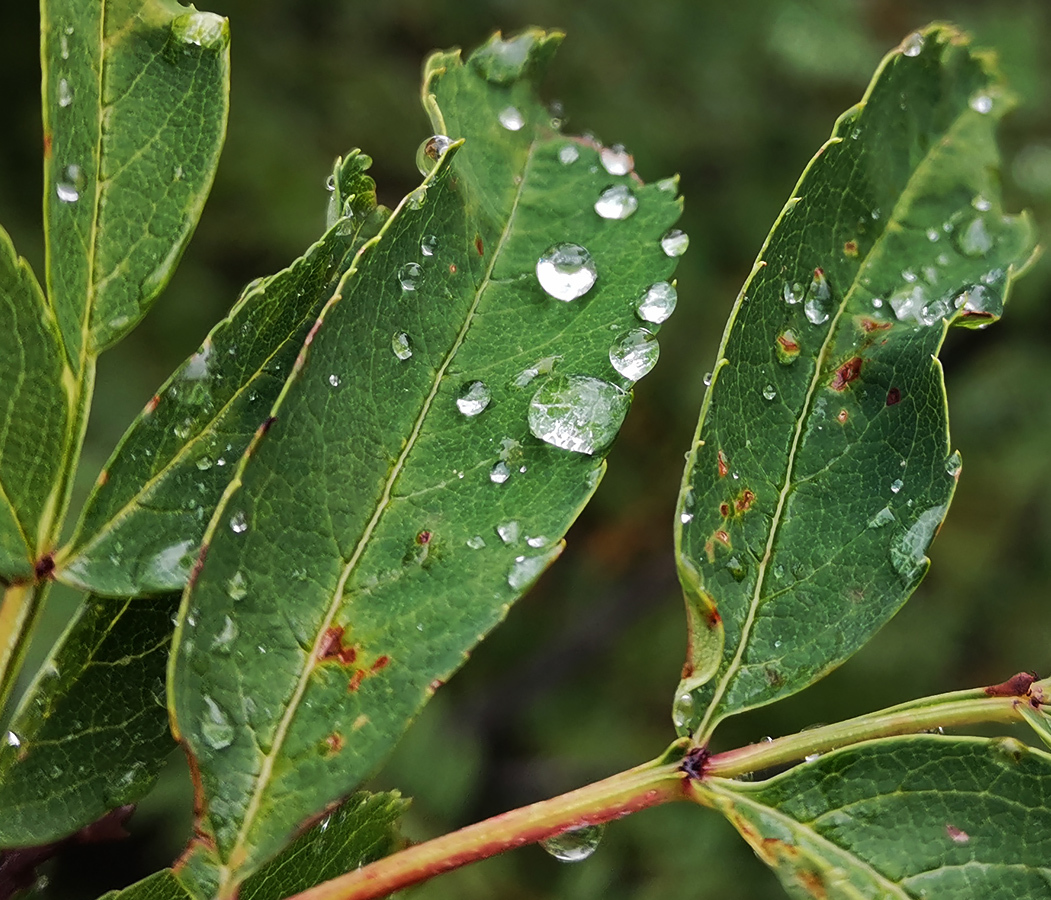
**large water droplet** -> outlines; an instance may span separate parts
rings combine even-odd
[[[559,161],[564,165],[569,165],[576,161],[579,157],[579,149],[573,144],[567,144],[559,149],[558,154]]]
[[[791,283],[785,282],[782,291],[782,295],[786,303],[793,305],[800,303],[805,298],[805,288],[800,282]]]
[[[570,829],[550,838],[540,841],[540,846],[553,857],[562,862],[579,862],[591,856],[601,841],[604,830],[604,825],[586,825]]]
[[[672,717],[673,725],[679,729],[687,728],[690,723],[694,709],[694,701],[691,692],[681,692],[676,697],[673,703],[672,712]]]
[[[231,530],[236,534],[242,534],[247,531],[248,526],[246,516],[243,511],[238,511],[230,518],[229,523]]]
[[[341,381],[340,377],[336,374],[333,373],[328,376],[328,381],[331,387],[337,387],[340,385]]]
[[[406,206],[412,210],[419,210],[425,205],[427,198],[427,185],[421,185],[407,195],[406,202]]]
[[[525,122],[521,113],[515,106],[508,106],[501,111],[498,116],[498,120],[503,127],[510,131],[518,131],[524,126]]]
[[[979,258],[987,255],[994,245],[994,240],[988,229],[984,217],[977,216],[955,225],[951,238],[952,242],[961,254],[970,258]]]
[[[474,381],[463,386],[456,401],[457,408],[464,416],[471,417],[476,416],[486,409],[491,400],[491,392],[484,382]]]
[[[923,49],[925,41],[923,35],[918,32],[912,32],[904,41],[902,45],[902,53],[907,57],[915,57],[919,56]]]
[[[548,551],[534,557],[520,556],[516,557],[508,574],[507,579],[508,584],[514,591],[523,591],[535,582],[540,575],[560,553],[561,547],[557,545]]]
[[[505,461],[501,460],[494,464],[490,472],[490,479],[493,483],[502,484],[506,482],[509,478],[511,473],[510,468]]]
[[[12,731],[8,731],[5,736],[5,741],[8,746],[15,747],[21,747],[21,740],[17,734]]]
[[[400,360],[405,361],[412,357],[413,351],[410,338],[405,332],[398,332],[393,335],[391,344],[394,355]]]
[[[212,749],[219,750],[225,749],[233,742],[234,730],[223,711],[214,700],[206,695],[202,698],[207,708],[207,712],[200,724],[202,738]]]
[[[947,458],[945,466],[946,471],[951,477],[958,478],[962,470],[962,457],[959,451],[955,451]]]
[[[903,480],[899,478],[893,481],[890,486],[892,493],[899,493],[903,486]]]
[[[679,257],[685,253],[689,244],[689,238],[686,233],[678,229],[672,229],[665,234],[661,241],[661,246],[665,254],[670,257]]]
[[[651,371],[658,360],[660,350],[657,338],[650,332],[642,328],[629,331],[620,338],[610,347],[609,358],[612,365],[617,372],[629,380],[637,381]]]
[[[237,571],[227,582],[227,593],[230,598],[235,601],[242,600],[247,594],[248,590],[246,578],[241,571]]]
[[[630,173],[633,168],[633,160],[631,156],[623,145],[617,144],[611,147],[603,147],[600,152],[600,159],[603,166],[609,174],[621,176]]]
[[[448,150],[452,143],[451,139],[445,135],[435,134],[423,141],[416,152],[416,164],[421,174],[427,176],[434,169],[442,155]]]
[[[518,541],[520,530],[519,522],[512,520],[496,526],[496,532],[504,544],[512,544]]]
[[[70,106],[73,100],[73,92],[66,78],[59,79],[57,97],[60,107],[66,108]]]
[[[893,567],[906,585],[911,585],[924,570],[927,563],[926,552],[944,516],[945,506],[935,506],[923,512],[918,519],[890,548],[890,558]]]
[[[674,286],[666,282],[659,282],[650,286],[640,299],[637,306],[637,315],[644,321],[659,324],[667,320],[674,311],[677,303],[677,292]]]
[[[613,385],[599,379],[576,375],[556,375],[547,380],[537,391],[531,401],[528,416],[529,427],[534,436],[556,447],[584,454],[594,454],[609,446],[628,412],[630,398],[626,393]]]
[[[416,290],[418,280],[422,272],[422,267],[417,262],[409,262],[400,267],[397,274],[398,280],[401,286],[402,290],[407,292]]]
[[[536,266],[536,276],[541,286],[547,294],[561,301],[568,302],[583,296],[593,287],[597,278],[597,270],[589,252],[582,246],[572,243],[561,243],[552,246],[541,255]]]
[[[79,198],[79,191],[71,184],[67,182],[61,181],[56,184],[56,194],[59,200],[68,203],[76,202]]]
[[[221,16],[208,12],[194,11],[179,16],[172,20],[171,33],[175,39],[184,43],[199,46],[205,49],[215,50],[224,48],[229,43],[229,32],[227,20]]]
[[[953,307],[964,310],[963,324],[969,324],[968,320],[979,325],[1000,317],[1003,313],[1003,301],[1001,295],[995,290],[985,285],[980,284],[970,286],[954,298]]]
[[[638,199],[627,185],[620,184],[608,187],[601,193],[593,208],[600,217],[605,219],[622,220],[627,218],[634,213],[638,206]]]
[[[527,32],[506,40],[499,36],[493,36],[488,43],[474,52],[469,61],[487,81],[495,84],[506,85],[518,79],[523,73],[536,40],[532,33]]]
[[[776,388],[771,384],[767,384],[762,391],[762,395],[766,401],[771,401],[776,398]]]
[[[804,309],[807,319],[814,325],[824,324],[830,317],[830,310],[831,290],[823,270],[819,268],[815,270],[814,276],[804,304]]]

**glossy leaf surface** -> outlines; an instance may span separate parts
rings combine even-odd
[[[630,384],[611,364],[610,347],[641,326],[637,306],[650,287],[669,278],[675,262],[659,243],[680,212],[673,181],[651,186],[607,170],[593,141],[560,137],[534,95],[534,83],[560,36],[529,33],[510,43],[495,39],[463,65],[457,54],[439,54],[426,67],[426,100],[435,126],[455,141],[429,176],[363,249],[311,334],[268,430],[261,430],[207,532],[204,565],[186,592],[169,684],[177,726],[200,768],[201,832],[216,844],[195,843],[187,860],[203,893],[226,893],[276,851],[302,823],[351,790],[376,766],[431,694],[561,550],[561,538],[602,477],[604,452],[627,410]],[[585,246],[597,277],[578,299],[563,302],[541,288],[536,268],[557,244]],[[627,219],[605,219],[594,206],[611,183],[630,189],[638,206]],[[563,271],[576,288],[591,278],[577,254]]]
[[[8,234],[0,228],[0,384],[4,385],[0,406],[0,579],[7,580],[31,578],[54,511],[62,461],[62,449],[69,416],[68,387],[70,380],[55,319],[28,264],[17,256]]]
[[[152,786],[162,764],[175,747],[170,734],[164,692],[164,679],[170,644],[171,622],[178,608],[178,596],[117,601],[88,597],[24,698],[0,747],[0,847],[31,846],[57,840],[96,820],[113,808],[139,800]]]
[[[1033,229],[1027,218],[1004,215],[996,175],[995,124],[1010,104],[989,57],[972,52],[961,35],[946,26],[914,35],[886,59],[861,103],[841,117],[830,139],[807,169],[764,246],[728,324],[685,473],[676,528],[680,573],[690,612],[690,655],[675,706],[676,725],[704,740],[722,717],[793,694],[856,652],[900,607],[927,571],[926,551],[947,510],[960,469],[959,455],[950,454],[944,387],[937,355],[949,324],[984,325],[999,317],[1012,279],[1033,251]]]
[[[762,783],[712,782],[715,803],[779,877],[792,897],[855,900],[859,898],[952,898],[956,900],[1009,900],[1051,897],[1051,756],[1010,738],[987,739],[923,736],[876,741],[833,753]]]
[[[225,19],[167,0],[119,1],[44,0],[41,7],[45,148],[45,224],[47,236],[47,286],[71,363],[109,346],[133,328],[166,283],[196,223],[211,184],[225,132],[228,101],[228,27]]]
[[[175,372],[124,436],[90,497],[71,547],[58,556],[58,577],[65,582],[108,595],[129,596],[184,588],[210,517],[255,431],[266,418],[293,366],[308,331],[362,242],[376,232],[387,212],[375,204],[374,182],[364,173],[372,160],[356,152],[337,162],[330,185],[338,209],[330,229],[306,254],[284,271],[250,284],[227,318],[214,328],[199,350]]]

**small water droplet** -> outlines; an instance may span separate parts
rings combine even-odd
[[[548,248],[541,256],[536,265],[536,276],[543,290],[552,297],[565,302],[569,302],[586,294],[595,284],[597,277],[597,270],[589,252],[582,246],[572,243],[559,243]]]
[[[541,535],[531,537],[527,537],[526,542],[528,546],[538,549],[550,544],[550,540],[548,537]]]
[[[657,189],[663,192],[673,194],[677,192],[679,181],[678,176],[672,176],[660,180],[656,184]]]
[[[247,594],[247,582],[244,575],[239,570],[227,581],[227,594],[233,601],[238,601],[244,598]]]
[[[947,474],[955,478],[959,477],[962,470],[962,457],[959,451],[955,451],[947,458],[945,466]]]
[[[650,286],[639,300],[636,310],[638,317],[644,321],[659,324],[667,320],[675,310],[677,302],[677,292],[674,286],[667,282],[659,282]]]
[[[433,256],[438,246],[438,238],[434,235],[425,235],[421,240],[421,254],[426,257]]]
[[[831,290],[823,269],[817,268],[814,273],[814,277],[808,291],[804,305],[804,310],[808,321],[815,325],[821,325],[830,318],[830,308]]]
[[[68,203],[76,202],[79,198],[79,192],[73,184],[63,181],[56,183],[56,194],[59,200]]]
[[[956,223],[950,239],[960,253],[969,258],[979,258],[988,254],[994,245],[994,240],[988,229],[984,218],[980,216],[975,216],[965,223]]]
[[[490,472],[490,479],[493,483],[502,484],[506,482],[509,478],[511,473],[510,468],[506,462],[501,460],[494,464]]]
[[[686,233],[678,229],[672,229],[665,234],[660,243],[665,254],[670,257],[679,257],[685,253],[689,244],[689,238]]]
[[[605,188],[594,205],[595,212],[602,218],[612,220],[624,220],[634,213],[638,206],[638,200],[629,187],[623,183]]]
[[[919,56],[923,49],[925,40],[922,34],[918,32],[914,32],[905,39],[902,45],[902,52],[907,57],[915,57]]]
[[[579,862],[591,856],[601,841],[604,830],[604,825],[586,825],[570,829],[550,838],[540,841],[540,846],[553,857],[561,862]]]
[[[403,291],[407,292],[416,290],[418,280],[422,272],[422,266],[414,262],[409,262],[400,267],[397,274],[398,279]]]
[[[66,78],[59,79],[57,97],[60,107],[65,108],[69,107],[73,100],[73,92]]]
[[[704,374],[703,379],[703,383],[705,387],[710,387],[713,377],[713,373],[709,371]]]
[[[678,729],[688,728],[694,709],[694,702],[692,694],[688,692],[682,692],[676,696],[673,704],[672,713],[672,717],[673,725]]]
[[[793,283],[785,282],[782,289],[782,295],[786,303],[793,305],[800,303],[805,298],[805,288],[801,283],[797,282]]]
[[[897,493],[903,488],[903,483],[902,479],[895,479],[891,484],[890,488],[893,493]]]
[[[238,511],[229,519],[229,525],[232,531],[236,534],[242,534],[247,530],[248,526],[246,516],[243,511]]]
[[[341,382],[339,376],[333,373],[328,376],[328,380],[329,384],[333,387],[338,387]]]
[[[895,520],[895,516],[889,507],[884,507],[875,514],[867,523],[867,527],[873,529],[881,528]]]
[[[776,390],[772,384],[768,384],[763,388],[762,395],[767,401],[773,401],[776,397]]]
[[[474,381],[463,386],[456,401],[457,408],[464,416],[471,417],[476,416],[485,410],[491,401],[491,392],[484,382]]]
[[[579,149],[573,144],[567,144],[559,149],[558,154],[559,161],[564,165],[569,165],[576,161],[579,157]]]
[[[12,731],[8,731],[5,736],[5,740],[8,746],[15,747],[21,747],[21,740],[17,734]]]
[[[641,328],[629,331],[610,347],[609,358],[614,369],[626,379],[637,381],[650,372],[658,361],[660,349],[657,339],[651,332]]]
[[[520,532],[520,527],[518,521],[512,520],[496,526],[496,532],[504,544],[511,544],[517,542]]]
[[[586,376],[572,375],[557,375],[548,379],[537,391],[531,401],[528,416],[529,427],[534,436],[556,447],[584,454],[594,454],[602,450],[612,442],[630,406],[630,398],[624,391],[607,382]]]
[[[223,750],[233,742],[234,730],[223,711],[214,700],[206,695],[202,698],[207,708],[207,712],[200,725],[202,738],[213,750]]]
[[[975,95],[970,99],[969,104],[971,109],[981,114],[987,114],[993,109],[993,101],[991,97],[985,94],[980,93]]]
[[[171,31],[176,40],[211,50],[223,49],[229,43],[229,32],[226,18],[209,12],[193,11],[179,16],[172,20]]]
[[[222,652],[229,652],[231,644],[236,638],[238,634],[238,630],[236,625],[230,616],[225,616],[223,628],[213,641],[213,648]]]
[[[392,337],[391,345],[394,355],[400,360],[405,361],[412,357],[413,351],[410,338],[405,332],[397,332]]]
[[[617,144],[611,147],[603,147],[600,152],[600,159],[603,166],[609,174],[621,176],[626,175],[633,170],[633,159],[623,145]]]
[[[534,557],[520,556],[516,557],[508,574],[507,580],[509,587],[516,591],[522,591],[531,586],[549,565],[561,553],[561,547],[556,545],[546,552]]]
[[[810,763],[817,761],[821,757],[821,753],[814,753],[805,756],[804,759],[805,762]]]
[[[503,127],[510,131],[518,131],[523,128],[525,121],[520,111],[515,106],[508,106],[501,111],[498,116],[498,120]]]
[[[451,139],[445,135],[435,134],[423,141],[416,152],[416,162],[418,169],[422,175],[427,176],[432,172],[441,156],[448,150],[452,143]]]
[[[421,185],[409,193],[406,199],[406,206],[412,210],[419,210],[425,205],[427,198],[427,185]]]
[[[747,570],[745,564],[736,556],[732,556],[726,562],[725,567],[737,582],[741,582],[745,578]]]
[[[197,459],[195,464],[197,469],[201,471],[207,471],[212,467],[213,463],[211,459],[206,454]]]
[[[476,535],[466,540],[466,545],[471,549],[477,550],[485,547],[486,545],[482,535]]]

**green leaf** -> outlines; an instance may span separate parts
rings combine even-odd
[[[174,749],[163,692],[172,621],[178,606],[178,596],[116,601],[88,597],[21,702],[0,749],[0,847],[30,846],[55,841],[94,821],[115,807],[137,801],[149,791],[163,762]]]
[[[388,212],[376,206],[374,182],[365,173],[372,160],[356,151],[337,161],[330,185],[334,219],[327,233],[287,270],[249,285],[227,318],[214,328],[199,350],[183,364],[153,398],[119,444],[88,501],[71,546],[57,556],[57,576],[64,582],[108,595],[132,596],[184,588],[208,522],[252,436],[266,419],[293,366],[307,333],[361,244],[374,235]]]
[[[187,860],[204,892],[226,893],[281,847],[302,823],[354,789],[375,767],[437,687],[561,550],[561,538],[599,482],[605,450],[627,409],[630,383],[612,365],[627,337],[641,339],[638,306],[645,295],[666,305],[672,289],[648,290],[670,277],[675,263],[660,242],[681,211],[673,180],[652,186],[605,170],[595,142],[559,136],[536,98],[532,82],[561,36],[530,32],[511,42],[495,39],[462,65],[457,54],[439,54],[427,64],[425,93],[435,126],[455,140],[420,189],[412,193],[359,255],[310,336],[269,428],[255,439],[206,534],[203,567],[186,592],[168,684],[178,730],[200,768],[201,835]],[[536,267],[549,248],[568,241],[586,247],[598,275],[593,287],[576,300],[561,302],[539,286]],[[638,207],[625,219],[603,219],[594,206],[611,184],[632,192]],[[494,84],[482,77],[487,58],[517,59],[515,78]],[[608,166],[617,170],[631,158],[603,151]]]
[[[189,900],[191,895],[178,879],[176,873],[171,869],[164,869],[149,876],[124,889],[111,891],[103,895],[99,900]]]
[[[926,551],[945,514],[960,470],[959,455],[950,455],[943,378],[937,356],[949,324],[984,325],[999,317],[1012,280],[1033,252],[1033,228],[1028,218],[1004,215],[997,179],[996,122],[1011,104],[989,56],[972,52],[959,32],[938,25],[911,37],[885,60],[861,103],[839,118],[832,136],[803,175],[769,237],[730,317],[684,476],[676,527],[680,574],[690,612],[690,653],[674,711],[677,726],[704,741],[721,718],[797,692],[852,655],[900,608],[927,571]]]
[[[943,898],[986,900],[1051,897],[1051,869],[1048,851],[1051,840],[1051,756],[1010,738],[988,739],[923,736],[881,740],[837,751],[762,783],[746,784],[715,779],[706,784],[711,800],[729,819],[765,863],[773,867],[791,896],[849,900],[861,898]]]
[[[0,581],[33,578],[35,560],[45,551],[62,473],[62,449],[71,409],[67,389],[72,378],[65,362],[55,319],[28,264],[16,254],[8,233],[0,228],[0,383],[4,386],[0,416]]]
[[[57,315],[69,359],[79,369],[81,357],[101,351],[130,331],[165,285],[192,232],[212,181],[225,132],[228,103],[228,27],[226,19],[166,0],[82,2],[78,0],[42,0],[42,47],[45,147],[45,218],[48,292]]]

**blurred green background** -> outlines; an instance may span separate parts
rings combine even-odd
[[[651,3],[482,0],[313,0],[216,0],[209,8],[231,17],[234,72],[231,129],[211,201],[172,285],[135,335],[103,358],[81,481],[89,485],[123,430],[173,367],[194,349],[249,279],[281,269],[320,235],[326,194],[323,184],[335,156],[356,145],[372,155],[381,199],[390,206],[418,183],[413,154],[429,131],[418,101],[420,64],[432,47],[477,46],[494,28],[559,27],[569,33],[547,83],[547,96],[564,103],[569,129],[628,145],[644,180],[681,172],[691,246],[678,271],[680,310],[662,331],[662,363],[637,387],[635,403],[599,493],[573,530],[563,558],[434,701],[376,780],[415,797],[406,829],[420,839],[610,774],[657,755],[672,738],[669,709],[686,642],[671,553],[671,521],[682,465],[727,312],[770,226],[807,161],[827,136],[838,113],[857,101],[882,55],[913,29],[935,18],[956,21],[999,54],[1022,105],[1003,125],[1004,185],[1013,207],[1029,206],[1045,228],[1051,212],[1051,5],[1045,0],[663,0]],[[1006,319],[989,332],[952,334],[944,354],[954,438],[966,464],[949,520],[933,548],[931,572],[908,607],[865,649],[825,681],[787,702],[734,719],[719,731],[719,744],[750,742],[934,692],[996,682],[1022,669],[1051,673],[1047,597],[1051,576],[1051,265],[1044,259],[1019,286]],[[419,898],[708,898],[756,900],[784,897],[775,880],[717,815],[686,806],[653,810],[612,825],[593,858],[564,866],[533,846],[438,879],[415,891]],[[34,3],[9,0],[0,32],[0,71],[7,125],[0,147],[0,218],[20,250],[41,272],[38,24]],[[168,864],[188,838],[190,796],[184,767],[176,753],[158,788],[133,818],[129,842],[71,850],[50,867],[48,895],[90,898]],[[40,635],[52,640],[76,599],[56,593]]]

